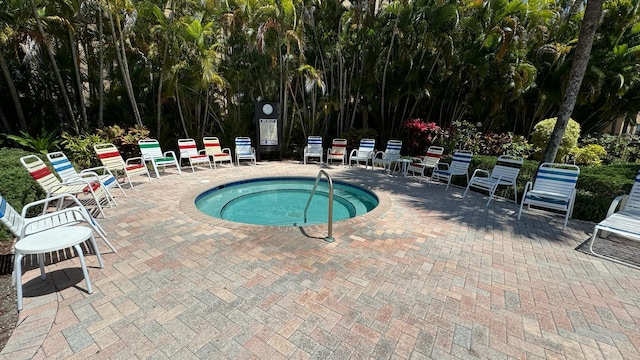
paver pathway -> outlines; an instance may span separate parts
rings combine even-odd
[[[277,228],[230,223],[203,216],[191,205],[195,194],[218,183],[261,176],[302,175],[315,176],[321,167],[290,162],[267,162],[252,166],[221,166],[216,170],[184,171],[182,176],[169,169],[159,180],[137,182],[126,198],[115,193],[120,206],[105,209],[107,217],[99,220],[119,252],[112,253],[102,246],[106,268],[99,269],[94,255],[87,258],[95,293],[88,295],[76,257],[47,266],[48,278],[41,282],[37,268],[28,270],[23,277],[25,299],[18,326],[0,357],[13,360],[22,358],[117,359],[144,358],[167,359],[288,359],[410,359],[640,359],[640,271],[577,252],[572,249],[588,238],[594,224],[573,220],[563,232],[562,217],[528,211],[516,222],[517,207],[512,203],[498,200],[485,207],[486,197],[475,192],[462,199],[462,189],[445,187],[356,168],[324,167],[333,177],[365,185],[380,194],[381,206],[368,215],[334,224],[335,243],[323,242],[327,226]]]

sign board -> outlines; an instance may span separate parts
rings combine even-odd
[[[280,159],[282,155],[281,150],[282,145],[279,139],[282,135],[282,123],[279,122],[279,103],[266,101],[255,103],[254,122],[256,127],[257,139],[256,154],[257,160],[261,160],[262,155],[273,158],[273,154],[277,154]]]
[[[259,144],[263,146],[274,146],[278,145],[278,120],[274,118],[270,119],[262,119],[262,117],[259,121],[259,133],[260,137],[259,140]]]

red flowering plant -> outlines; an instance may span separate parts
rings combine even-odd
[[[407,139],[407,147],[409,154],[416,155],[421,155],[425,153],[428,146],[434,143],[437,137],[440,127],[433,122],[426,122],[419,118],[412,118],[404,121],[402,125],[406,133]]]

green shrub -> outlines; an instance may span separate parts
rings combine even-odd
[[[572,150],[572,153],[575,157],[575,163],[579,165],[583,165],[594,166],[602,164],[602,158],[607,154],[603,146],[596,144],[589,144],[582,148],[577,147]]]
[[[587,135],[579,141],[582,145],[597,144],[603,146],[606,152],[606,154],[603,159],[605,164],[618,163],[633,162],[640,158],[640,135],[622,134],[614,135],[603,133],[596,137]]]
[[[85,169],[102,165],[94,150],[93,146],[96,144],[105,143],[109,141],[95,134],[91,135],[86,134],[84,135],[72,135],[65,133],[62,136],[65,155],[68,157],[72,164],[75,164],[80,169]]]
[[[21,157],[32,154],[29,152],[14,148],[4,148],[0,150],[0,194],[16,211],[20,212],[25,204],[44,198],[46,194],[42,189],[30,175],[20,162]],[[13,235],[4,227],[0,224],[0,241],[12,239]],[[35,208],[33,213],[28,214],[30,217],[36,215]]]
[[[580,136],[580,126],[574,119],[569,119],[567,126],[562,138],[555,162],[562,162],[562,159],[569,154],[572,149],[577,146],[577,142]],[[546,148],[556,123],[557,118],[550,118],[541,121],[536,124],[532,133],[531,143],[538,148],[542,150]]]
[[[628,163],[621,163],[617,164],[588,167],[581,167],[581,172],[577,184],[577,192],[576,201],[574,209],[573,218],[578,219],[596,222],[603,220],[613,199],[619,195],[628,194],[634,182],[635,176],[640,168],[640,164]]]

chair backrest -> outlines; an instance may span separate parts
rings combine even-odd
[[[449,171],[453,174],[466,174],[470,165],[471,160],[473,156],[473,152],[466,150],[455,150],[452,161],[449,167]]]
[[[29,155],[21,158],[20,160],[23,165],[29,172],[33,179],[37,181],[40,186],[47,192],[51,186],[57,185],[61,183],[59,179],[55,176],[45,164],[38,156],[34,155]]]
[[[330,150],[330,155],[335,156],[344,156],[346,152],[347,140],[341,138],[337,138],[332,140],[332,146]]]
[[[522,157],[517,156],[505,155],[501,155],[497,160],[496,164],[491,172],[491,177],[495,179],[501,178],[501,181],[515,183],[524,160]]]
[[[188,138],[190,139],[179,139],[178,141],[178,145],[180,153],[180,158],[185,158],[199,155],[196,143],[194,139]]]
[[[139,149],[140,147],[141,154],[144,159],[149,159],[160,158],[164,157],[159,142],[155,139],[143,139],[138,141]]]
[[[216,137],[204,137],[203,140],[204,148],[207,155],[212,156],[216,156],[216,155],[220,156],[220,154],[224,155],[228,155],[227,154],[222,152],[222,150],[219,139]]]
[[[365,138],[360,140],[360,145],[358,151],[358,156],[365,157],[363,156],[367,156],[374,150],[375,144],[375,139],[371,139]]]
[[[94,149],[100,160],[104,166],[110,170],[124,170],[125,167],[125,163],[116,146],[110,143],[103,144],[98,144],[94,145]]]
[[[21,236],[24,225],[24,220],[16,210],[0,195],[0,222],[3,224],[17,237]]]
[[[254,153],[252,151],[251,139],[248,137],[236,137],[235,140],[235,148],[236,154],[242,155],[246,155]]]
[[[444,148],[439,146],[430,146],[427,151],[427,154],[423,157],[422,164],[423,166],[436,167],[444,152]]]
[[[628,198],[622,210],[626,212],[630,212],[639,216],[640,216],[640,170],[636,177]]]
[[[64,181],[73,178],[77,177],[79,175],[75,168],[63,152],[58,151],[56,152],[47,153],[47,157],[56,172],[60,177]]]
[[[323,151],[322,141],[323,141],[322,137],[318,136],[309,136],[308,139],[307,148],[307,152],[310,153],[322,153]]]
[[[575,189],[580,170],[578,166],[569,164],[547,163],[542,163],[539,168],[533,185],[533,190],[538,191],[562,195],[568,197],[570,197]]]
[[[386,148],[383,157],[383,159],[389,159],[394,160],[400,157],[400,153],[402,146],[402,141],[398,140],[388,140]]]

